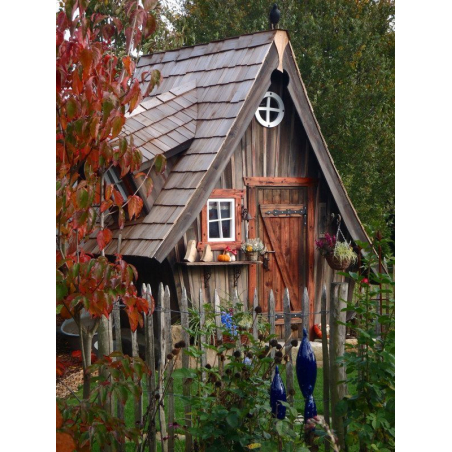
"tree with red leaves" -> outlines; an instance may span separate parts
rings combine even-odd
[[[67,0],[62,2],[56,20],[56,223],[57,230],[56,273],[56,291],[57,305],[66,308],[78,326],[81,339],[81,354],[84,372],[84,399],[88,399],[91,391],[88,368],[91,364],[92,339],[100,324],[109,318],[114,306],[121,300],[125,305],[133,332],[143,321],[143,313],[147,313],[149,308],[146,300],[138,296],[133,282],[137,279],[136,269],[124,261],[118,251],[114,263],[107,259],[104,250],[113,237],[114,218],[117,219],[117,227],[121,232],[126,222],[126,208],[129,219],[139,216],[143,206],[141,198],[135,193],[125,199],[115,184],[107,182],[106,173],[115,167],[122,178],[138,171],[142,161],[141,152],[121,134],[126,117],[161,80],[160,72],[154,71],[143,75],[149,82],[144,93],[140,90],[139,81],[133,78],[135,63],[133,55],[139,55],[141,46],[155,31],[156,23],[152,10],[156,6],[157,0],[136,0],[101,2],[94,0]],[[85,252],[84,245],[90,237],[97,240],[101,255],[96,257]],[[89,329],[80,320],[84,311],[97,321]],[[153,187],[148,174],[138,173],[144,180],[143,184],[149,194]],[[164,159],[160,156],[154,167],[164,171]]]

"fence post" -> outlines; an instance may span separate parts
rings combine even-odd
[[[164,288],[163,283],[160,283],[158,292],[157,303],[158,333],[159,331],[158,337],[160,353],[159,368],[159,386],[158,384],[160,398],[159,399],[159,408],[160,430],[161,443],[162,447],[162,452],[168,452],[168,443],[163,438],[167,437],[166,423],[166,419],[164,407],[164,400],[162,399],[163,391],[165,361],[166,359],[166,332],[164,314]]]
[[[258,315],[256,311],[256,309],[258,305],[258,299],[257,288],[255,288],[253,300],[253,338],[258,341]]]
[[[182,294],[180,304],[181,318],[182,334],[182,338],[188,348],[190,344],[190,338],[187,329],[189,328],[188,305],[188,300],[185,286],[182,288]],[[185,424],[188,429],[192,426],[191,417],[191,407],[186,403],[184,407],[185,415]],[[185,438],[185,452],[192,452],[192,437],[187,430]],[[191,390],[190,383],[184,377],[182,387],[184,396],[189,398]],[[183,349],[182,354],[182,368],[190,368],[190,358]]]
[[[205,381],[205,367],[207,363],[207,358],[205,350],[206,336],[204,332],[205,324],[205,309],[202,290],[200,287],[199,292],[199,302],[200,324],[200,328],[201,332],[200,339],[200,351],[202,352],[201,359],[202,377],[202,381]]]
[[[151,371],[147,378],[148,404],[148,412],[150,416],[155,410],[155,369],[156,371],[155,360],[154,331],[153,319],[152,292],[150,284],[144,285],[143,283],[143,288],[149,308],[149,312],[145,317],[145,361]],[[155,418],[153,419],[149,419],[148,430],[148,436],[149,452],[156,452],[156,431]]]
[[[217,341],[222,341],[223,339],[222,331],[221,329],[222,325],[221,318],[221,314],[220,299],[216,289],[215,288],[214,295],[214,309],[215,317],[216,331],[216,335]],[[223,373],[224,364],[221,358],[219,358],[218,366],[219,368],[219,372],[222,377]]]
[[[135,403],[134,408],[134,413],[135,425],[138,426],[142,423],[143,411],[143,398],[141,397],[138,403]],[[139,357],[139,347],[138,343],[137,330],[133,331],[135,332],[131,332],[132,357],[135,358]],[[135,378],[135,385],[141,385],[137,378]]]
[[[332,419],[333,428],[336,432],[341,450],[345,450],[344,421],[343,417],[338,415],[336,408],[339,401],[342,400],[346,393],[346,387],[345,383],[338,383],[344,381],[346,377],[345,367],[336,362],[338,357],[343,356],[345,349],[346,323],[346,312],[342,310],[346,307],[345,300],[347,296],[348,287],[348,283],[336,283],[332,282],[330,292],[330,351],[331,395]]]
[[[307,287],[305,287],[303,292],[302,305],[302,328],[306,328],[306,330],[308,334],[308,340],[310,335],[309,322],[309,296],[308,292]]]
[[[119,300],[113,304],[113,311],[112,311],[114,331],[115,337],[114,350],[123,353],[122,344],[121,330],[120,319],[120,313]],[[116,407],[117,411],[117,415],[119,419],[124,420],[124,405],[117,399]],[[125,442],[120,442],[118,446],[118,452],[125,452]]]
[[[330,416],[330,374],[329,370],[330,368],[327,333],[327,323],[326,306],[327,302],[326,285],[324,284],[322,289],[321,302],[322,347],[323,361],[323,395],[324,417],[325,421],[329,426],[331,421]],[[330,452],[330,445],[327,440],[325,443],[325,452]]]
[[[292,350],[292,346],[290,340],[292,334],[291,327],[290,297],[288,288],[285,288],[283,298],[284,320],[284,326],[285,354],[288,355],[288,360],[286,364],[286,386],[288,397],[288,402],[293,406],[294,398],[294,386],[293,373]]]
[[[273,290],[271,289],[269,294],[268,309],[268,315],[270,327],[270,335],[274,335],[275,333],[275,300]],[[274,348],[272,348],[271,352],[271,356],[273,359],[275,355],[275,351]]]
[[[174,448],[174,408],[175,410],[174,403],[173,382],[172,373],[175,360],[171,359],[168,364],[167,373],[170,376],[167,381],[167,390],[166,390],[168,405],[168,450],[173,452]],[[166,349],[168,355],[173,350],[171,326],[171,310],[170,291],[168,286],[166,286],[164,296],[164,312],[166,335]]]

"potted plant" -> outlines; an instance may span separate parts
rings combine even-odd
[[[261,253],[264,249],[265,248],[263,243],[262,242],[259,238],[255,238],[253,239],[249,239],[241,245],[241,249],[246,253],[246,259],[250,261],[257,261],[259,253]]]
[[[336,236],[326,233],[324,237],[315,241],[316,248],[319,250],[321,255],[325,257],[330,267],[335,270],[345,270],[353,263],[357,261],[357,256],[350,244],[351,243],[337,241]]]

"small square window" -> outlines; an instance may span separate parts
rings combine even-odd
[[[208,241],[235,241],[235,199],[208,199]]]

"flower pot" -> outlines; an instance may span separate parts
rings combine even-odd
[[[258,251],[255,251],[251,252],[246,252],[246,259],[249,261],[257,261],[258,259],[259,254]]]
[[[238,334],[235,336],[227,334],[223,334],[223,343],[236,343],[238,338]],[[240,334],[240,341],[242,345],[244,345],[248,344],[249,340],[249,337],[245,334]]]
[[[350,266],[351,262],[349,259],[341,260],[338,258],[333,255],[335,254],[329,254],[325,255],[325,257],[326,261],[327,259],[328,264],[332,269],[342,271],[346,270],[349,266]]]

